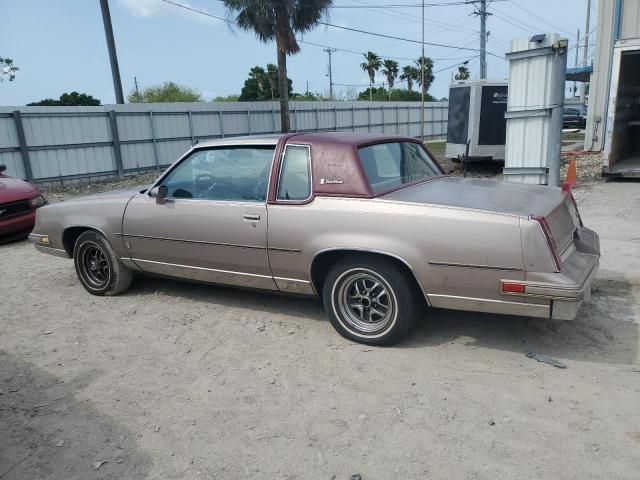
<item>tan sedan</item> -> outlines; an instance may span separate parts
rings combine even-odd
[[[321,297],[334,327],[347,338],[368,344],[389,344],[399,341],[422,314],[425,306],[547,318],[574,319],[583,300],[588,299],[599,260],[598,234],[584,227],[571,193],[555,188],[448,176],[419,141],[413,138],[345,133],[306,133],[222,139],[198,144],[166,170],[152,186],[138,190],[107,193],[46,206],[38,210],[35,229],[30,238],[41,251],[74,259],[79,281],[93,295],[115,295],[128,289],[134,273],[161,275],[204,282]]]

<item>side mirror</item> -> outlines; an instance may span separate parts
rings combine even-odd
[[[2,164],[0,164],[0,173],[5,172],[7,168],[6,165]]]
[[[166,185],[162,185],[158,187],[156,195],[156,203],[162,205],[166,203],[166,198],[168,195],[168,188]]]

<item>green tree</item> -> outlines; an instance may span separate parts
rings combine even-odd
[[[131,103],[157,103],[180,102],[202,102],[204,100],[201,94],[198,90],[179,85],[173,82],[164,82],[162,85],[152,86],[145,89],[140,92],[132,91],[126,99]]]
[[[279,73],[277,67],[272,64],[268,64],[266,70],[260,66],[256,66],[250,69],[248,78],[245,82],[239,97],[239,101],[259,101],[274,100],[280,98],[278,84],[279,86]],[[288,97],[292,92],[292,81],[288,78],[288,87],[287,91]]]
[[[470,77],[470,72],[469,70],[466,66],[462,65],[458,67],[458,73],[454,76],[455,80],[468,80]]]
[[[241,29],[254,32],[260,41],[265,43],[275,41],[277,49],[278,79],[278,88],[280,100],[281,126],[283,132],[290,132],[290,118],[288,102],[289,98],[289,90],[287,72],[287,55],[292,55],[300,52],[300,47],[296,38],[296,34],[309,32],[318,24],[323,16],[327,14],[329,8],[332,4],[333,0],[223,0],[230,15]]]
[[[101,101],[89,95],[83,93],[81,94],[76,91],[69,93],[63,93],[57,100],[49,98],[40,101],[27,104],[27,106],[97,106],[101,105]]]
[[[408,65],[402,68],[402,73],[399,78],[402,80],[407,82],[407,88],[409,92],[413,92],[413,83],[417,81],[420,75],[420,70],[414,66]]]
[[[212,99],[212,102],[235,102],[239,101],[239,95],[235,94],[230,94],[232,95],[222,96],[218,96]]]
[[[384,101],[388,100],[393,101],[421,101],[421,95],[419,92],[411,91],[407,89],[396,89],[388,91],[381,87],[379,88],[374,87],[371,89],[367,89],[359,93],[357,100],[368,100],[372,99],[376,101]],[[436,101],[430,94],[425,94],[425,101],[429,102]]]
[[[318,101],[323,100],[323,99],[322,95],[318,93],[306,92],[304,93],[295,93],[291,94],[290,98],[293,100],[300,101]]]
[[[433,62],[431,58],[427,57],[419,57],[415,62],[418,67],[418,76],[417,83],[421,86],[425,96],[427,92],[435,78],[433,74]],[[422,62],[424,59],[424,85],[422,79]]]
[[[9,81],[13,81],[16,75],[14,74],[20,69],[15,66],[12,59],[0,57],[0,83],[2,83],[5,78]]]
[[[389,90],[393,90],[394,84],[399,72],[399,67],[398,62],[390,59],[385,59],[382,64],[382,72],[386,77],[389,86]]]
[[[360,64],[361,68],[368,74],[370,82],[370,86],[369,90],[370,96],[370,100],[373,100],[373,85],[375,81],[375,76],[377,72],[382,66],[382,62],[379,56],[373,52],[369,51],[368,50],[367,54],[363,54],[366,60]]]

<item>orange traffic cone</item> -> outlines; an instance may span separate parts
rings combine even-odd
[[[577,176],[576,159],[572,157],[569,162],[565,184],[571,188],[577,185]]]

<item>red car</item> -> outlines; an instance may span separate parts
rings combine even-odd
[[[34,227],[35,219],[36,209],[46,204],[46,200],[35,186],[25,181],[7,176],[3,173],[6,169],[6,165],[0,165],[0,244],[19,239],[26,238]]]

